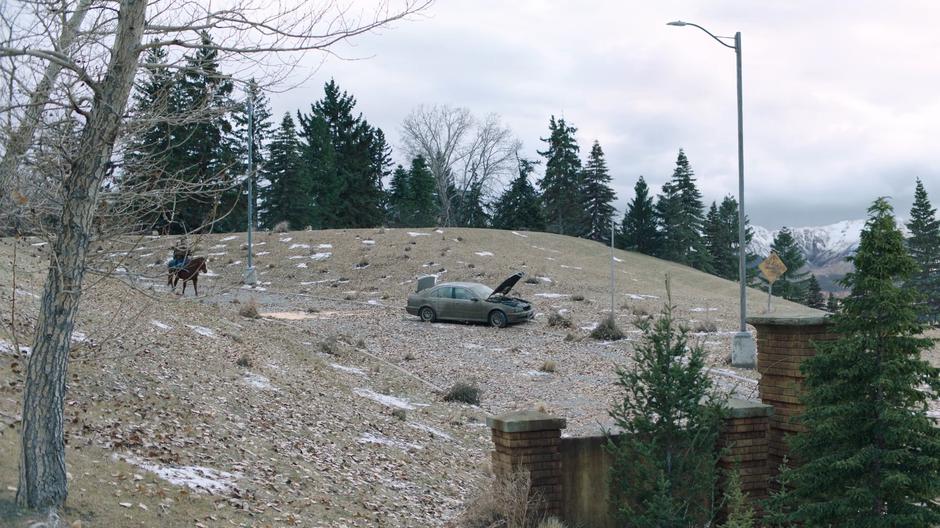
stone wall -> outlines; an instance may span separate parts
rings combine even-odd
[[[728,403],[727,415],[723,421],[719,437],[719,446],[722,451],[718,466],[725,470],[735,470],[739,474],[741,488],[756,509],[760,500],[769,496],[770,468],[768,464],[768,452],[770,421],[774,411],[773,407],[759,402],[742,400],[731,398]]]

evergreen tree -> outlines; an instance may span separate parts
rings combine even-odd
[[[705,352],[701,345],[688,343],[688,329],[677,326],[671,304],[667,303],[659,318],[641,320],[643,338],[637,346],[633,366],[619,369],[617,384],[626,394],[610,413],[622,434],[609,440],[607,446],[613,457],[611,469],[611,502],[622,525],[640,528],[670,526],[707,526],[712,522],[715,511],[714,497],[717,480],[717,441],[721,407],[705,367]]]
[[[297,113],[300,126],[299,136],[302,140],[301,155],[303,159],[303,165],[308,174],[311,185],[314,206],[313,227],[319,229],[342,227],[338,214],[338,204],[343,184],[336,169],[336,156],[331,139],[327,122],[318,115],[305,116]]]
[[[906,283],[917,272],[917,265],[908,254],[888,201],[880,197],[871,207],[858,250],[850,259],[856,268],[841,281],[851,292],[843,302],[843,312],[833,317],[835,329],[841,337],[835,341],[816,343],[817,354],[803,361],[806,412],[800,420],[807,432],[796,435],[791,442],[791,452],[802,464],[782,475],[785,492],[778,498],[787,522],[810,526],[845,526],[931,528],[940,524],[940,431],[927,415],[928,402],[940,396],[940,371],[921,358],[922,352],[932,346],[930,340],[920,337],[923,327],[918,323],[917,292]]]
[[[388,224],[396,227],[403,226],[403,218],[407,216],[407,212],[409,195],[409,173],[402,165],[398,165],[393,172],[389,187],[386,193],[387,215]]]
[[[435,180],[423,156],[417,156],[412,162],[408,177],[408,185],[406,215],[406,225],[412,227],[429,227],[437,224],[439,213],[439,202],[435,193]]]
[[[788,228],[784,226],[775,236],[770,249],[775,251],[779,257],[787,267],[787,271],[778,278],[773,284],[772,290],[774,294],[794,302],[802,303],[805,298],[809,273],[802,271],[806,264],[805,258]]]
[[[575,137],[576,127],[568,126],[563,118],[557,120],[551,115],[549,126],[550,133],[548,138],[541,139],[549,145],[547,149],[538,153],[546,159],[546,168],[543,178],[537,182],[541,189],[547,225],[550,231],[566,235],[579,236],[583,235],[584,217],[581,177],[581,163],[578,155],[579,149]]]
[[[603,151],[596,139],[592,146],[590,154],[581,175],[581,192],[584,202],[585,224],[582,230],[586,238],[610,244],[611,231],[614,208],[612,203],[616,198],[615,192],[609,185],[611,181]]]
[[[657,223],[653,203],[653,199],[649,194],[649,188],[641,175],[634,187],[635,196],[629,203],[621,224],[618,236],[620,240],[619,247],[649,255],[657,254],[659,247],[659,234],[657,230]]]
[[[305,170],[302,162],[301,149],[294,122],[289,113],[285,115],[268,148],[268,160],[262,173],[263,177],[271,183],[261,191],[261,196],[265,206],[261,215],[263,227],[272,228],[280,222],[287,221],[291,228],[300,229],[313,224],[314,219],[312,183],[309,171]]]
[[[918,178],[915,193],[915,199],[907,226],[910,232],[910,236],[907,240],[907,247],[910,254],[918,266],[918,270],[911,278],[910,285],[922,294],[923,298],[922,307],[922,317],[926,320],[936,323],[940,320],[940,222],[936,218],[936,211],[929,201],[927,193],[920,179]]]
[[[657,199],[656,209],[662,240],[659,257],[706,271],[711,269],[709,255],[703,240],[703,213],[702,196],[695,184],[694,173],[683,150],[681,148],[677,157],[676,166],[671,180],[663,185],[663,192]]]
[[[826,300],[823,296],[820,286],[815,276],[816,275],[810,275],[807,285],[806,295],[804,304],[812,308],[822,310],[826,310]]]
[[[451,186],[448,193],[452,198],[451,205],[453,225],[465,227],[473,227],[480,228],[488,226],[490,215],[487,211],[483,195],[483,182],[478,180],[470,185],[469,189],[463,193],[459,193]]]
[[[494,212],[492,226],[497,229],[543,231],[546,225],[538,192],[529,180],[529,176],[534,170],[534,163],[525,159],[519,159],[519,174],[493,205]]]
[[[709,254],[709,260],[712,266],[712,273],[718,276],[735,281],[739,279],[739,245],[738,206],[736,199],[727,195],[718,206],[713,202],[706,217],[703,228],[706,250]],[[749,244],[753,235],[753,231],[749,225],[749,221],[745,217],[745,246]],[[748,253],[745,261],[753,261],[757,259],[756,255]]]
[[[832,292],[829,291],[826,306],[826,311],[834,314],[839,312],[839,301]]]

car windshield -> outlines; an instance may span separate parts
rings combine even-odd
[[[493,289],[481,284],[476,284],[469,287],[469,289],[474,293],[472,294],[480,299],[485,299],[489,297],[492,293]]]

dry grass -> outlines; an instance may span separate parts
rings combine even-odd
[[[623,331],[619,328],[613,315],[610,314],[600,322],[594,330],[592,330],[590,335],[593,339],[608,341],[614,341],[622,339],[625,337]]]
[[[557,366],[556,362],[552,360],[545,360],[538,370],[548,373],[552,373],[556,372]]]
[[[692,330],[697,333],[714,333],[718,331],[718,325],[713,321],[707,320],[709,321],[698,321]]]
[[[257,301],[253,298],[249,298],[247,302],[241,304],[238,311],[238,314],[243,317],[251,319],[256,319],[260,318],[259,307]]]
[[[450,388],[442,399],[447,402],[459,402],[474,405],[479,405],[480,401],[481,389],[474,384],[466,382],[457,382]]]
[[[289,228],[289,224],[286,220],[277,223],[273,228],[273,232],[278,233],[284,233],[288,232]]]
[[[571,328],[573,325],[572,321],[569,318],[557,311],[552,311],[554,312],[550,313],[547,319],[547,326],[553,328]]]
[[[545,515],[541,513],[542,499],[535,494],[531,494],[531,480],[528,472],[519,471],[508,478],[493,478],[470,503],[467,509],[457,522],[458,528],[493,528],[497,527],[514,528],[533,528],[540,527]]]

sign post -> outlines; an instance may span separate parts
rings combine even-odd
[[[771,309],[772,287],[774,282],[788,270],[788,269],[775,251],[772,251],[768,257],[757,266],[769,283],[767,311],[769,313]]]

